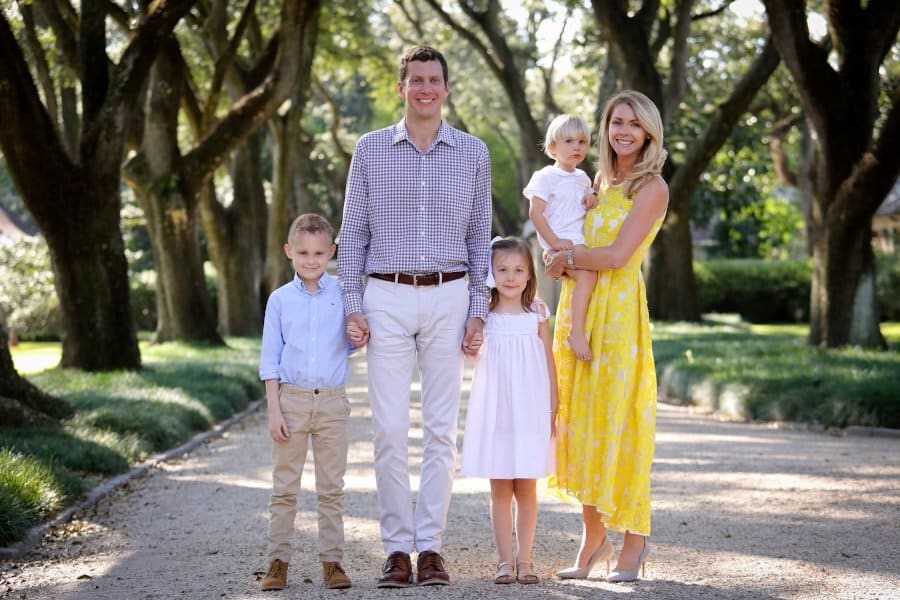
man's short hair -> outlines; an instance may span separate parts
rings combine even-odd
[[[334,229],[326,219],[320,215],[312,213],[306,213],[299,216],[293,221],[289,229],[288,238],[288,243],[294,241],[299,235],[304,233],[314,235],[322,234],[328,236],[329,240],[334,240]]]
[[[408,73],[408,62],[415,61],[426,62],[436,60],[440,63],[445,85],[449,82],[448,66],[445,57],[436,49],[426,45],[418,45],[408,49],[400,59],[399,70],[399,81],[405,81]]]

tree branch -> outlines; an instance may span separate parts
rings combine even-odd
[[[672,200],[687,203],[701,175],[715,154],[729,136],[736,122],[747,109],[761,86],[768,80],[780,61],[771,36],[743,77],[739,80],[731,94],[721,105],[701,136],[691,145],[683,162],[675,173],[670,184],[670,189],[680,189],[680,197]]]

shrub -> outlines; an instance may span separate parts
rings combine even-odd
[[[770,261],[758,259],[719,259],[695,262],[694,267],[701,313],[736,313],[749,322],[803,322],[809,320],[809,301],[811,270],[810,261]]]
[[[38,236],[31,238],[24,238],[14,243],[0,245],[0,314],[6,315],[6,323],[8,328],[15,331],[20,339],[58,339],[61,321],[59,304],[54,286],[54,277],[51,267],[49,251],[43,237]]]
[[[900,260],[895,254],[876,254],[877,269],[877,288],[880,316],[883,321],[900,321]]]

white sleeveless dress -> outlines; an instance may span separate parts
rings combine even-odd
[[[489,313],[484,328],[484,342],[475,365],[465,424],[461,469],[463,475],[500,479],[522,478],[527,479],[544,477],[554,470],[554,453],[551,447],[550,420],[550,382],[544,345],[538,334],[539,322],[548,319],[547,306],[536,298],[531,311],[515,314]]]

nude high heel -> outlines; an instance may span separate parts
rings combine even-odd
[[[638,571],[641,570],[641,577],[645,577],[645,567],[646,561],[650,553],[651,546],[644,537],[644,545],[639,555],[636,567],[631,570],[616,570],[609,574],[607,578],[607,582],[628,582],[638,580]]]
[[[591,554],[585,567],[581,568],[575,566],[557,571],[555,576],[566,579],[583,579],[588,577],[595,563],[599,560],[607,560],[607,572],[609,569],[609,562],[614,552],[612,543],[607,536],[596,550]]]

